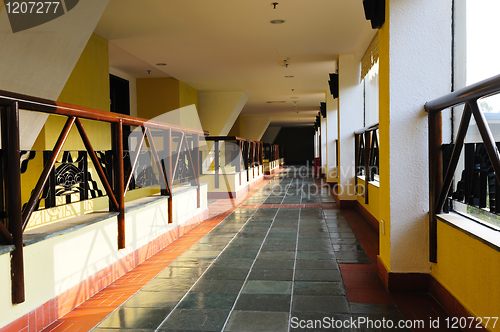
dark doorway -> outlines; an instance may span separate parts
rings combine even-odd
[[[308,162],[311,166],[311,163],[314,158],[314,127],[283,127],[280,131],[274,142],[284,149],[285,157],[285,163],[288,165],[306,165]]]
[[[130,100],[129,81],[114,75],[110,74],[109,76],[110,86],[110,108],[111,112],[119,113],[126,115],[130,115]]]

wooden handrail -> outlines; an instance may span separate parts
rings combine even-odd
[[[500,92],[500,75],[498,75],[453,92],[428,102],[423,106],[428,115],[429,135],[428,139],[429,149],[429,241],[429,260],[437,263],[437,222],[436,215],[442,212],[444,204],[449,194],[455,172],[465,140],[471,117],[475,120],[489,159],[495,174],[496,182],[500,183],[500,155],[492,134],[485,117],[478,104],[478,100]],[[443,175],[442,130],[442,110],[462,104],[466,104],[449,164]]]
[[[500,92],[500,74],[468,86],[450,93],[446,95],[428,102],[424,105],[425,111],[429,113],[438,112],[451,107],[457,106],[471,100],[475,100]]]
[[[208,135],[208,132],[115,113],[98,110],[0,90],[0,105],[2,121],[2,143],[6,158],[3,158],[3,167],[9,176],[4,178],[9,222],[9,229],[2,223],[0,227],[0,237],[15,245],[15,249],[12,253],[11,275],[12,283],[12,303],[17,304],[25,301],[24,287],[23,252],[23,233],[33,212],[39,203],[43,191],[55,167],[56,162],[73,125],[75,124],[91,160],[107,193],[113,210],[118,211],[118,249],[125,249],[125,180],[123,156],[123,126],[134,126],[143,128],[142,137],[132,164],[131,174],[127,176],[127,189],[131,180],[140,150],[147,135],[159,173],[162,186],[161,195],[168,195],[168,222],[172,223],[172,206],[171,187],[180,152],[184,141],[188,150],[189,164],[192,168],[198,190],[198,208],[200,203],[199,167],[193,163],[199,159],[192,156],[186,136],[190,135],[196,139],[197,145],[193,149],[199,149],[199,137]],[[21,205],[21,188],[19,160],[20,156],[19,139],[19,109],[66,116],[68,120],[60,135],[49,159],[46,163],[37,183],[24,210]],[[112,123],[111,138],[113,154],[114,189],[109,183],[80,120],[85,119]],[[165,166],[160,159],[153,138],[153,129],[161,130],[164,141],[166,158],[171,157],[172,133],[181,134],[178,153],[173,173],[171,160]]]
[[[19,103],[19,108],[21,109],[45,113],[62,115],[84,119],[94,120],[112,123],[118,123],[121,121],[124,125],[148,127],[154,129],[172,130],[191,134],[208,135],[210,132],[197,130],[190,128],[154,121],[142,118],[105,111],[45,99],[0,90],[0,106],[8,106],[15,102]]]
[[[364,133],[367,132],[374,131],[380,128],[378,123],[376,124],[362,128],[354,132],[355,135],[359,135]]]

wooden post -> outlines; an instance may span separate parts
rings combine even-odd
[[[368,190],[370,178],[369,173],[371,172],[370,169],[370,165],[369,161],[370,157],[371,137],[371,131],[366,131],[364,134],[364,151],[363,149],[364,157],[365,179],[365,185],[364,192],[365,200],[365,204],[369,204],[368,194]]]
[[[10,106],[2,108],[1,114],[2,118],[2,148],[5,154],[4,165],[6,177],[5,178],[6,204],[9,223],[9,230],[12,235],[13,241],[15,248],[11,255],[11,275],[12,289],[11,296],[13,305],[25,302],[24,266],[23,259],[23,221],[22,216],[21,193],[20,151],[19,124],[19,106],[17,102]]]
[[[239,185],[241,186],[242,181],[241,177],[241,173],[242,155],[242,145],[240,140],[238,140],[237,142],[238,144],[238,148],[240,150],[236,152],[238,152],[238,161],[236,170],[239,174]]]
[[[355,183],[355,193],[357,196],[358,192],[358,180],[359,164],[360,144],[361,144],[360,135],[356,134],[355,135],[355,179],[354,177]]]
[[[430,262],[437,263],[437,223],[436,214],[437,212],[436,205],[440,190],[442,186],[442,155],[441,151],[442,139],[442,115],[440,111],[438,112],[429,112],[428,117],[429,143],[429,247],[429,258]]]
[[[215,150],[214,148],[215,154],[214,164],[215,176],[215,188],[219,188],[219,140],[215,140],[214,142],[215,146]]]
[[[164,165],[166,173],[167,181],[167,187],[163,193],[162,191],[162,195],[169,195],[167,203],[168,213],[167,217],[168,219],[168,223],[173,223],[173,217],[172,210],[173,202],[171,189],[173,180],[172,167],[173,158],[172,157],[172,142],[171,129],[163,131],[163,136],[164,156]]]
[[[117,216],[118,222],[118,249],[125,249],[125,210],[124,187],[124,173],[123,150],[123,123],[121,119],[119,122],[113,125],[112,139],[113,145],[112,149],[114,153],[114,171],[115,176],[114,180],[115,186],[115,196],[117,200],[119,216]]]
[[[201,178],[200,177],[200,157],[199,153],[200,149],[200,135],[196,133],[196,138],[194,141],[194,163],[193,168],[195,171],[195,175],[197,186],[197,207],[200,208],[201,206],[201,201],[200,182]]]

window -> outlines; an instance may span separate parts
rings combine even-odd
[[[371,127],[366,132],[356,135],[356,162],[357,176],[368,176],[369,181],[379,181],[379,141],[378,137],[379,109],[379,77],[378,73],[379,65],[378,42],[378,33],[373,39],[367,49],[361,61],[361,81],[364,91],[364,127]],[[365,168],[367,168],[369,173],[365,175]]]
[[[364,90],[364,126],[369,126],[377,124],[379,121],[379,79],[378,72],[379,64],[378,45],[378,33],[370,44],[361,61],[361,77]]]
[[[500,62],[498,56],[500,52],[500,44],[497,40],[498,25],[496,16],[500,9],[500,2],[496,0],[454,0],[454,86],[455,90],[478,82],[496,75],[500,74]],[[453,200],[449,207],[455,211],[473,218],[493,228],[500,229],[500,187],[497,182],[474,119],[470,121],[464,147],[455,175],[455,179],[452,191]],[[494,95],[479,100],[479,106],[484,113],[496,142],[500,148],[500,95]],[[453,122],[451,136],[453,140],[457,133],[463,112],[463,107],[453,109]],[[451,152],[446,150],[445,144],[444,155],[445,161]]]

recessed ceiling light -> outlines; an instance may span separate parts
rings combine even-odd
[[[270,23],[273,24],[280,24],[285,23],[285,20],[279,19],[275,19],[277,20],[271,20]]]
[[[287,103],[284,101],[267,101],[268,104],[281,103]]]
[[[289,75],[285,76],[285,78],[294,78],[294,76],[292,75]]]
[[[158,63],[155,65],[160,66],[165,66],[168,64],[164,63]]]

